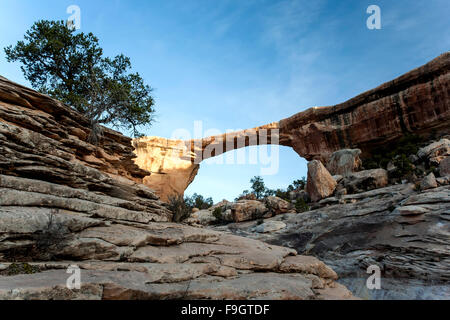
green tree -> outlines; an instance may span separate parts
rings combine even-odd
[[[208,209],[213,206],[213,199],[211,198],[206,198],[206,199],[201,195],[196,194],[198,193],[194,193],[191,197],[187,197],[186,196],[185,201],[188,207],[192,209],[195,208],[202,210]]]
[[[257,199],[260,199],[264,197],[266,193],[266,187],[262,177],[258,176],[256,176],[250,180],[251,186],[251,188]]]
[[[302,179],[293,181],[293,184],[289,185],[287,189],[288,192],[298,190],[304,190],[307,182],[305,177],[302,177]]]
[[[130,73],[131,65],[129,58],[121,54],[112,59],[107,57],[103,57],[103,51],[99,46],[98,39],[92,33],[84,34],[68,28],[63,21],[50,21],[42,20],[35,23],[25,34],[24,41],[20,41],[14,46],[5,47],[5,51],[8,62],[18,61],[22,64],[21,69],[25,77],[36,90],[49,95],[72,107],[86,116],[94,126],[98,124],[106,124],[132,131],[134,136],[139,136],[138,127],[152,123],[154,112],[154,100],[151,95],[152,89],[144,83],[143,78],[137,73]]]

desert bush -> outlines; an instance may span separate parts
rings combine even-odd
[[[396,178],[401,179],[405,177],[412,176],[415,172],[415,168],[409,159],[409,155],[416,155],[422,142],[422,138],[413,134],[407,134],[397,141],[381,148],[378,148],[373,151],[372,157],[364,160],[364,169],[373,169],[382,168],[386,169],[389,163],[392,162],[397,168],[393,174],[392,178]]]
[[[192,210],[186,203],[185,200],[182,195],[175,195],[177,196],[173,196],[169,197],[169,202],[168,200],[169,207],[168,207],[171,212],[172,210],[173,216],[173,221],[176,222],[181,222],[186,219],[190,217]]]
[[[223,212],[222,213],[222,208],[219,207],[214,209],[212,214],[216,219],[217,223],[218,221],[219,223],[224,221]]]
[[[297,213],[301,213],[309,211],[310,209],[306,202],[305,203],[304,199],[297,199],[295,202],[295,208]]]
[[[0,272],[0,275],[13,276],[23,274],[32,274],[37,273],[41,271],[41,268],[38,266],[33,266],[27,263],[12,263],[4,270]]]
[[[42,230],[35,233],[32,237],[35,242],[33,255],[42,260],[54,260],[58,254],[65,245],[68,239],[70,239],[70,231],[62,222],[58,221],[56,217],[58,213],[58,210],[53,210],[49,216],[49,220],[46,227]]]

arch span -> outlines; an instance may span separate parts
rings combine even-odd
[[[450,133],[450,52],[447,52],[423,66],[413,70],[400,77],[338,105],[327,107],[314,107],[283,120],[252,129],[189,141],[173,140],[156,137],[145,137],[133,141],[137,157],[135,161],[141,168],[150,171],[151,175],[144,178],[144,183],[155,190],[164,201],[173,194],[182,194],[196,176],[201,161],[228,151],[254,145],[275,144],[291,147],[301,156],[309,160],[318,159],[326,162],[332,152],[346,148],[358,148],[362,150],[362,158],[368,158],[376,147],[382,146],[399,138],[408,133],[427,135],[432,132]]]

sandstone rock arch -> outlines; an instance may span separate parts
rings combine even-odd
[[[183,194],[198,172],[200,162],[210,157],[217,156],[224,152],[254,145],[269,144],[277,144],[293,148],[299,155],[309,161],[315,159],[326,161],[332,152],[346,148],[358,148],[362,150],[362,158],[369,157],[375,148],[395,140],[407,133],[426,135],[433,131],[449,133],[450,126],[450,52],[446,52],[425,65],[413,70],[398,78],[340,104],[328,107],[314,107],[283,120],[252,129],[195,140],[173,140],[157,137],[146,137],[132,141],[137,155],[136,164],[143,169],[150,171],[151,175],[144,178],[144,183],[155,190],[164,201],[173,194]],[[261,139],[265,134],[267,139]]]

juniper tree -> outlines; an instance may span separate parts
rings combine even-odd
[[[97,124],[108,124],[131,131],[135,136],[140,135],[137,127],[151,124],[154,113],[154,100],[151,94],[152,90],[144,81],[139,73],[131,73],[131,64],[130,59],[122,54],[112,58],[104,57],[97,38],[91,33],[77,33],[74,29],[67,27],[64,21],[50,21],[42,20],[35,23],[26,33],[23,41],[19,41],[15,46],[6,46],[5,51],[8,62],[18,61],[22,64],[21,69],[25,77],[35,89],[63,102],[85,115],[91,122],[93,126]]]

